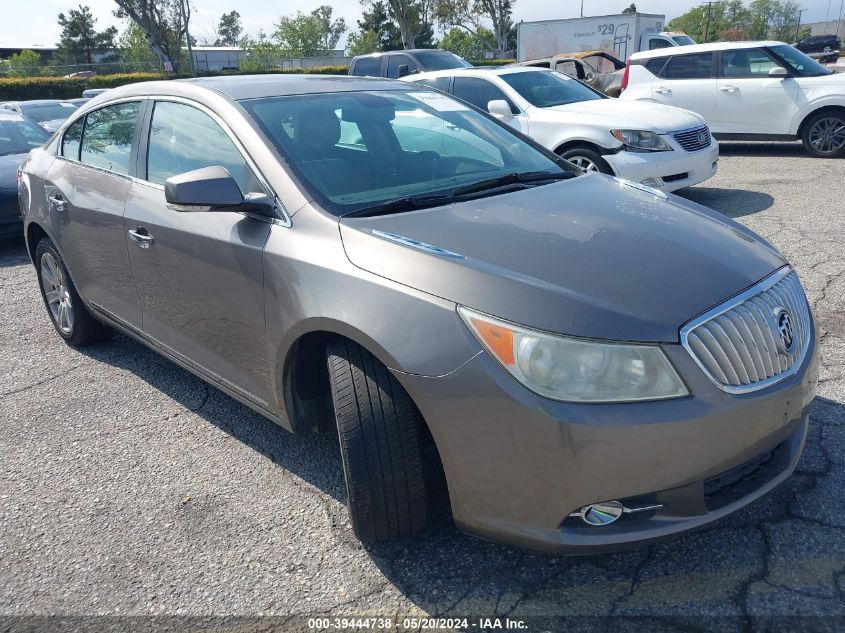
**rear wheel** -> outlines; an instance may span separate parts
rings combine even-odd
[[[109,332],[108,328],[92,317],[84,305],[57,250],[51,241],[45,237],[37,245],[35,255],[35,265],[42,297],[49,316],[57,332],[65,341],[74,346],[82,346],[102,340],[108,336]]]
[[[596,150],[585,146],[578,146],[566,150],[560,154],[560,156],[586,171],[592,171],[606,174],[613,175],[613,171],[609,165]]]
[[[351,523],[356,536],[364,542],[375,542],[408,535],[425,528],[429,511],[429,497],[424,464],[424,441],[421,417],[410,397],[387,368],[360,346],[347,340],[338,340],[328,344],[327,363],[348,496],[348,504]]]
[[[834,110],[832,111],[822,112],[812,116],[803,127],[802,140],[805,150],[811,155],[816,157],[831,158],[845,156],[845,110]]]

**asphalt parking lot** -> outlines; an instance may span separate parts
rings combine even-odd
[[[669,543],[615,555],[569,559],[509,549],[461,535],[445,517],[419,538],[366,549],[354,538],[347,523],[339,454],[333,437],[295,438],[161,357],[124,337],[81,351],[70,349],[54,333],[39,298],[34,272],[21,242],[0,245],[0,617],[31,614],[210,615],[422,615],[511,616],[556,631],[555,617],[575,618],[569,628],[628,629],[632,621],[608,616],[635,615],[650,619],[650,630],[842,630],[845,624],[845,202],[845,161],[808,159],[797,144],[723,144],[719,175],[682,195],[725,213],[764,235],[786,254],[800,274],[816,314],[822,345],[822,369],[809,442],[796,474],[772,494],[710,529]]]

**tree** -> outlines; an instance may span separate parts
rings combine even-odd
[[[185,19],[181,15],[182,0],[114,0],[118,7],[114,12],[117,17],[130,19],[139,26],[163,69],[178,70],[183,56],[181,50],[190,16],[190,6],[187,2]]]
[[[286,16],[281,17],[276,25],[275,36],[281,50],[289,56],[302,57],[312,57],[331,54],[340,37],[346,30],[345,22],[342,18],[331,21],[332,7],[323,5],[309,14],[298,12],[294,17]]]
[[[637,12],[637,8],[635,3],[631,3],[631,5],[627,8],[622,11],[623,14],[632,14]]]
[[[347,41],[347,51],[350,56],[364,55],[379,51],[380,50],[380,35],[374,31],[359,31],[350,34]]]
[[[493,43],[489,50],[495,50],[501,57],[508,49],[508,39],[509,31],[513,28],[512,11],[515,0],[436,0],[435,14],[438,22],[443,28],[454,27],[460,28],[477,37],[480,29],[486,24],[492,25]]]
[[[311,13],[319,22],[323,39],[323,49],[326,53],[330,53],[334,51],[340,38],[347,30],[344,18],[332,19],[333,8],[328,5],[321,5]]]
[[[747,6],[740,0],[724,0],[695,8],[669,22],[669,28],[686,32],[696,41],[703,42],[722,40],[733,41],[744,39],[757,40],[771,39],[792,41],[798,28],[799,5],[792,0],[754,0]]]
[[[245,54],[240,63],[240,70],[247,72],[263,71],[272,68],[277,65],[279,58],[283,56],[280,46],[269,37],[261,30],[255,38],[246,37],[240,42]]]
[[[158,60],[142,30],[138,25],[130,21],[126,29],[122,32],[118,41],[118,46],[122,61],[129,65],[135,70],[146,70],[157,69],[159,65]]]
[[[398,28],[402,48],[407,49],[418,47],[423,48],[433,46],[433,37],[434,33],[432,19],[432,10],[437,0],[387,0],[383,2],[379,0],[361,0],[362,5],[374,8],[379,5],[386,7],[389,18],[393,20]]]
[[[382,0],[378,0],[371,3],[369,11],[363,11],[362,15],[362,19],[357,21],[359,29],[359,37],[363,34],[370,32],[376,33],[379,41],[377,51],[397,50],[402,48],[402,42],[401,35],[398,28],[390,17],[388,9]]]
[[[217,39],[214,45],[221,46],[231,46],[233,47],[238,45],[243,31],[239,11],[233,10],[228,13],[224,13],[220,18],[217,29]]]
[[[492,31],[481,26],[476,34],[472,34],[463,29],[457,27],[453,27],[447,32],[446,32],[440,42],[440,48],[450,51],[466,59],[471,60],[481,59],[486,51],[494,50],[495,40]]]
[[[71,9],[66,13],[58,13],[58,23],[61,28],[61,33],[56,56],[67,61],[80,61],[90,64],[94,62],[94,56],[114,51],[115,45],[115,38],[118,30],[113,26],[99,32],[95,28],[97,20],[92,14],[89,6],[79,5],[78,9]]]
[[[40,71],[41,57],[37,52],[26,49],[18,53],[11,55],[8,61],[9,75],[14,77],[33,76],[38,75]]]

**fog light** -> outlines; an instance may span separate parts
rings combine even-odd
[[[640,182],[641,184],[652,187],[658,188],[664,186],[664,181],[660,178],[648,178]]]
[[[625,514],[657,510],[663,507],[663,504],[652,504],[642,505],[631,508],[625,506],[619,501],[612,500],[604,502],[592,504],[583,507],[579,510],[570,514],[570,517],[580,517],[584,523],[593,526],[604,526],[609,525],[615,522]]]

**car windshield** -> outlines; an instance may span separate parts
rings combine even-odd
[[[41,122],[51,120],[65,119],[71,115],[77,108],[74,104],[67,102],[57,102],[55,103],[29,104],[23,103],[19,104],[19,108],[22,113],[29,118],[37,122]]]
[[[429,71],[444,70],[458,68],[463,68],[472,67],[472,65],[461,57],[453,53],[445,51],[416,51],[415,55],[422,65]]]
[[[501,78],[532,105],[542,108],[563,105],[585,101],[602,99],[604,97],[585,85],[560,73],[551,72],[522,72],[502,74]]]
[[[516,136],[506,127],[447,95],[430,91],[363,91],[357,92],[285,96],[239,101],[267,135],[310,193],[329,211],[337,215],[364,211],[375,206],[408,201],[422,206],[421,196],[443,204],[450,197],[481,190],[498,178],[521,181],[524,175],[548,180],[573,176],[576,172],[540,149]]]
[[[833,71],[826,68],[805,54],[790,45],[783,44],[770,47],[770,49],[790,66],[793,71],[802,76],[812,77],[830,75]]]
[[[41,128],[30,121],[24,120],[0,119],[0,155],[6,155],[26,153],[35,148],[44,144],[50,135]]]
[[[672,38],[676,43],[679,46],[694,45],[696,42],[691,38],[687,35],[683,34],[681,35],[673,35]]]

